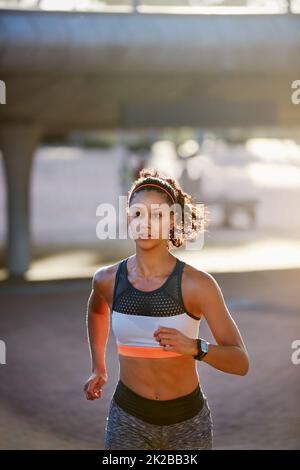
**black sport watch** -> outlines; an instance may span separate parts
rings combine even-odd
[[[209,342],[206,341],[200,338],[198,338],[197,341],[198,350],[198,354],[194,356],[193,355],[194,359],[201,361],[208,352],[208,350]]]

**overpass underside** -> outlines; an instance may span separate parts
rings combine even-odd
[[[30,261],[29,244],[30,238],[28,194],[33,151],[44,136],[80,129],[151,128],[189,126],[214,129],[245,128],[272,128],[299,133],[300,106],[292,102],[293,83],[300,78],[300,16],[296,14],[251,15],[207,15],[141,14],[22,11],[1,10],[0,15],[0,79],[6,84],[6,104],[0,106],[0,145],[3,153],[8,193],[8,268],[11,275],[22,276],[28,268]]]

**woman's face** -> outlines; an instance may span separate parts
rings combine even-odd
[[[169,239],[169,234],[174,222],[174,216],[171,211],[171,207],[167,202],[165,197],[155,190],[149,191],[141,191],[136,193],[132,198],[129,209],[128,222],[130,233],[133,240],[137,243],[142,246],[152,247]]]

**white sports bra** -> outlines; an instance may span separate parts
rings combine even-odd
[[[190,338],[196,339],[199,335],[200,319],[187,311],[183,303],[181,287],[182,273],[185,263],[177,258],[175,267],[162,286],[152,291],[142,291],[136,288],[129,282],[127,274],[127,262],[129,257],[120,261],[116,275],[113,295],[112,314],[112,329],[116,339],[118,354],[132,357],[161,358],[181,356],[178,352],[164,350],[162,346],[157,342],[153,335],[154,331],[161,326],[175,328]]]

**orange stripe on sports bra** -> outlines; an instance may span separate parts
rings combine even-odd
[[[131,346],[117,344],[117,348],[118,354],[131,357],[157,358],[166,358],[171,357],[182,356],[182,354],[174,351],[167,351],[160,348],[154,347]]]

